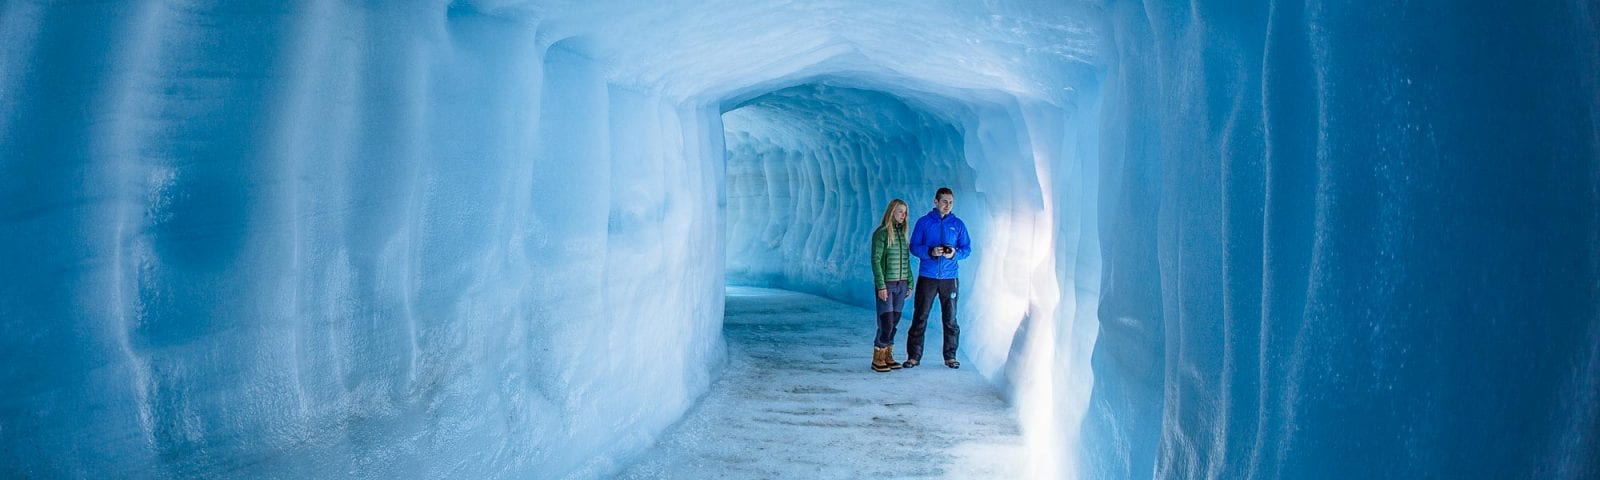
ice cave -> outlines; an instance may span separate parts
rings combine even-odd
[[[0,0],[0,478],[1056,478],[1097,479],[1600,478],[1600,5],[1593,0],[1239,1],[1209,0],[291,0]],[[934,192],[949,187],[973,248],[958,265],[959,370],[940,365],[941,313],[933,312],[922,366],[875,372],[872,238],[891,199],[905,200],[912,220],[940,213]]]

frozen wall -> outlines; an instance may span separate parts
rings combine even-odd
[[[700,160],[721,151],[708,115],[646,93],[609,85],[594,62],[565,44],[543,45],[532,20],[428,3],[371,7],[319,1],[272,8],[217,2],[5,2],[0,76],[0,272],[0,477],[509,477],[592,476],[615,467],[616,455],[641,449],[707,386],[721,347],[720,165]]]
[[[1133,2],[1110,5],[1117,58],[1105,83],[1102,203],[1104,268],[1093,402],[1084,430],[1087,477],[1105,478],[1593,478],[1600,474],[1600,258],[1600,34],[1593,2],[1416,2],[1348,7],[1317,2]]]

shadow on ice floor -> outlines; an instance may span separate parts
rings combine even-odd
[[[814,296],[780,290],[728,287],[725,330],[730,358],[725,371],[701,401],[648,452],[618,477],[627,479],[774,478],[1022,478],[1027,470],[1022,439],[1014,415],[997,390],[971,369],[950,370],[939,363],[940,330],[937,319],[931,319],[924,366],[881,374],[870,370],[873,312]],[[904,337],[910,319],[908,310],[896,338],[896,356],[903,361]]]

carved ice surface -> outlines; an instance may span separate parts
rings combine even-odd
[[[152,0],[116,2],[7,0],[0,15],[0,476],[32,478],[595,478],[613,474],[638,457],[705,392],[725,359],[721,328],[727,283],[803,290],[861,306],[872,301],[866,243],[889,198],[907,199],[913,219],[931,209],[933,188],[951,186],[974,239],[974,256],[961,264],[962,358],[1007,393],[1030,447],[1030,475],[1063,478],[1600,478],[1600,131],[1600,12],[1591,1],[1506,2],[1430,0],[1380,4],[1139,0],[627,1],[527,0],[249,2]]]

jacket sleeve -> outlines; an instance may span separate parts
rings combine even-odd
[[[885,259],[888,252],[885,245],[886,233],[881,227],[872,234],[871,257],[871,266],[873,273],[875,287],[880,290],[886,288],[885,273]]]
[[[907,264],[908,274],[906,296],[909,299],[914,291],[915,292],[916,281],[919,276],[919,271],[917,267],[913,266],[910,259],[908,257]]]
[[[952,260],[962,260],[968,258],[971,252],[971,246],[970,237],[964,222],[958,222],[958,237],[956,240],[955,249],[956,251]]]
[[[911,254],[921,260],[926,261],[932,258],[928,251],[931,246],[927,244],[929,234],[926,233],[926,216],[917,221],[911,235],[909,249]]]

